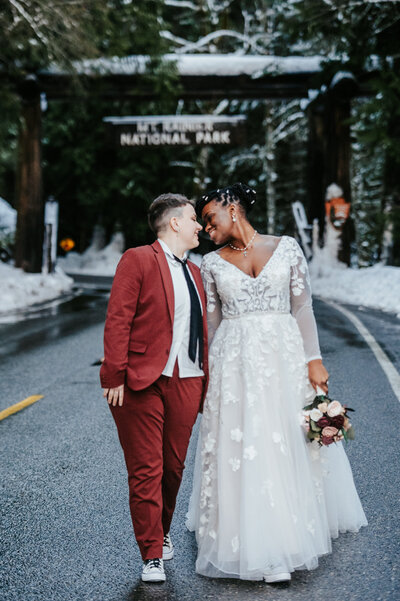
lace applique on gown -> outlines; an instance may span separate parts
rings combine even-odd
[[[201,268],[208,304],[210,380],[203,413],[196,457],[194,483],[187,520],[188,529],[195,530],[198,547],[196,572],[210,577],[232,577],[258,581],[266,576],[298,569],[314,569],[320,556],[331,551],[331,538],[337,537],[339,532],[356,531],[367,522],[354,484],[350,465],[341,443],[323,449],[306,442],[300,423],[301,409],[314,394],[307,377],[307,361],[320,357],[317,330],[313,313],[307,263],[297,242],[291,237],[283,236],[270,259],[256,278],[249,276],[215,252],[205,255]]]

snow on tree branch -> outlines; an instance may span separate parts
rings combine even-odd
[[[202,49],[215,39],[219,39],[223,37],[231,37],[241,41],[249,48],[253,50],[258,54],[262,49],[257,46],[258,39],[257,38],[262,36],[249,37],[251,36],[231,30],[218,30],[206,35],[194,42],[189,41],[174,35],[169,31],[160,31],[160,35],[164,38],[181,45],[182,47],[177,50],[178,53],[188,53]],[[237,54],[244,53],[244,49],[238,49]]]
[[[10,5],[14,8],[17,13],[22,17],[32,30],[37,38],[44,44],[48,43],[47,42],[47,38],[42,33],[35,22],[34,18],[31,16],[17,0],[9,0]]]
[[[298,121],[304,118],[304,113],[301,111],[288,115],[285,121],[281,121],[281,122],[273,131],[272,136],[275,143],[284,139],[290,135],[295,132],[298,126]]]
[[[192,2],[188,0],[165,0],[165,5],[168,6],[180,8],[188,8],[194,11],[199,11],[200,9],[197,5]]]

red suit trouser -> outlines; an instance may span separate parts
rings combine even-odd
[[[113,417],[117,426],[120,443],[123,449],[128,473],[130,510],[135,534],[143,560],[162,557],[163,535],[169,532],[177,496],[181,481],[191,432],[199,410],[204,386],[204,377],[179,378],[177,364],[172,377],[162,376],[149,387],[141,391],[134,391],[125,386],[123,406],[110,406]]]

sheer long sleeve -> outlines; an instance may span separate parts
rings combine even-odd
[[[312,306],[312,299],[310,279],[307,263],[304,255],[298,243],[293,238],[293,252],[291,260],[291,273],[290,288],[291,312],[296,320],[303,339],[303,343],[307,362],[312,360],[321,358],[321,354],[319,344],[317,327]]]
[[[207,254],[203,259],[201,266],[201,273],[206,294],[207,300],[207,312],[208,334],[208,341],[210,346],[216,331],[220,324],[222,319],[221,302],[217,291],[216,284],[207,259]]]

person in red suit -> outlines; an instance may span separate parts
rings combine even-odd
[[[199,268],[185,258],[186,251],[199,245],[198,234],[202,227],[197,221],[193,205],[184,195],[164,194],[152,201],[148,215],[149,225],[158,238],[153,244],[126,250],[118,265],[111,290],[104,331],[104,359],[100,372],[101,383],[117,427],[128,473],[130,510],[136,539],[143,559],[142,580],[148,582],[165,581],[164,560],[173,558],[174,550],[169,531],[184,467],[184,462],[192,429],[203,402],[208,381],[206,301]]]

